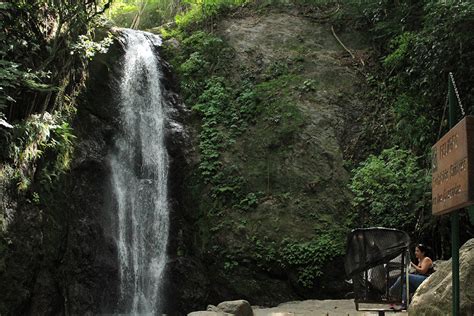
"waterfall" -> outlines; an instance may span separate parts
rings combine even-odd
[[[112,193],[115,200],[116,236],[120,274],[120,312],[134,315],[139,314],[157,315],[162,305],[161,285],[166,261],[166,250],[169,228],[167,187],[168,175],[168,157],[164,140],[166,116],[166,102],[162,95],[161,83],[162,75],[159,59],[155,47],[161,44],[161,38],[152,34],[139,31],[123,30],[122,35],[125,46],[125,54],[123,64],[123,73],[117,94],[120,114],[119,120],[120,132],[115,139],[115,147],[110,157]]]

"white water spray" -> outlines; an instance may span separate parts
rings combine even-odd
[[[120,268],[121,312],[134,315],[141,314],[156,315],[162,306],[161,286],[166,262],[166,250],[169,226],[168,207],[168,157],[164,140],[166,113],[166,104],[162,94],[160,81],[162,77],[159,59],[154,48],[161,43],[160,37],[148,33],[123,29],[123,37],[125,41],[125,50],[123,74],[119,88],[119,104],[121,133],[115,138],[115,149],[110,158],[112,177],[112,189],[117,207],[116,221],[116,236]]]

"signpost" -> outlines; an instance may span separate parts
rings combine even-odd
[[[474,117],[470,116],[463,118],[459,123],[455,125],[461,105],[456,106],[455,87],[451,72],[448,81],[449,123],[450,131],[437,142],[432,148],[433,155],[432,160],[432,211],[433,215],[439,215],[451,213],[452,271],[452,316],[458,316],[460,308],[459,269],[459,250],[460,246],[459,233],[459,209],[469,206],[474,204]]]
[[[440,139],[432,148],[432,211],[433,215],[440,215],[448,213],[470,205],[474,203],[474,116],[469,116],[464,118]]]

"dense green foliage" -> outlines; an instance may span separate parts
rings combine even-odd
[[[253,204],[252,199],[256,194],[245,192],[244,187],[245,181],[234,167],[225,165],[221,158],[221,152],[233,145],[237,136],[241,135],[256,114],[256,99],[255,92],[243,82],[239,88],[231,87],[221,75],[225,72],[225,68],[232,59],[234,53],[220,38],[204,32],[197,32],[183,40],[183,51],[174,62],[179,63],[177,69],[182,78],[181,85],[183,95],[194,111],[199,114],[202,120],[199,147],[201,159],[198,169],[201,176],[205,183],[211,183],[211,196],[219,200],[235,203],[245,209]],[[219,52],[216,56],[215,52]]]
[[[354,194],[353,206],[356,211],[358,225],[368,227],[372,226],[381,227],[393,227],[412,232],[415,230],[416,221],[420,213],[428,209],[430,199],[427,194],[431,178],[426,170],[420,168],[416,157],[409,151],[394,148],[384,150],[379,156],[372,155],[355,170],[350,186]]]
[[[112,40],[111,34],[103,35],[100,43],[93,40],[95,28],[104,24],[99,15],[110,5],[106,1],[102,7],[95,1],[72,3],[64,1],[53,2],[37,1],[16,1],[9,3],[1,3],[0,8],[2,34],[0,38],[0,119],[15,123],[11,130],[0,130],[0,142],[2,149],[0,153],[0,161],[10,164],[15,171],[13,180],[21,191],[27,189],[35,177],[45,184],[51,184],[52,179],[67,170],[73,146],[73,136],[68,121],[75,112],[75,101],[82,88],[85,78],[85,68],[87,61],[97,53],[105,53]],[[42,158],[47,158],[41,169],[35,168]]]
[[[103,31],[95,32],[106,23],[101,15],[111,3],[105,0],[102,5],[95,1],[80,2],[74,3],[66,1],[15,1],[8,3],[1,3],[0,9],[2,34],[0,40],[0,118],[15,124],[11,130],[6,129],[0,130],[1,161],[10,164],[15,170],[14,181],[21,190],[27,189],[34,178],[39,179],[44,184],[49,183],[62,172],[67,170],[73,147],[73,134],[68,122],[75,113],[75,103],[86,79],[86,64],[95,54],[107,52],[107,48],[112,42],[112,35]],[[40,169],[35,168],[42,158],[47,158]]]
[[[179,28],[183,29],[196,24],[204,25],[212,27],[213,19],[217,15],[246,3],[246,0],[150,0],[117,0],[112,3],[111,9],[108,11],[107,15],[112,21],[121,26],[139,29],[148,29],[171,23],[175,23]]]
[[[295,270],[298,278],[298,282],[304,287],[309,288],[316,286],[315,282],[323,275],[323,269],[327,263],[344,254],[344,243],[343,234],[332,234],[324,232],[312,239],[304,241],[296,241],[290,238],[285,238],[278,243],[274,241],[270,241],[265,238],[262,239],[255,237],[251,239],[255,244],[253,255],[258,267],[270,272],[280,269],[287,270]]]
[[[100,13],[108,6],[108,2],[102,8],[94,1],[72,3],[67,1],[39,1],[17,1],[10,3],[1,3],[0,12],[1,18],[0,27],[2,31],[0,38],[0,81],[2,85],[0,100],[0,111],[11,121],[25,118],[33,113],[58,110],[63,103],[67,102],[66,97],[73,94],[77,84],[83,76],[84,61],[96,51],[104,51],[101,46],[93,45],[92,39],[95,27],[101,24]],[[107,39],[106,44],[111,42]]]
[[[112,2],[111,8],[107,12],[107,17],[119,26],[140,29],[146,29],[158,26],[173,20],[174,16],[183,9],[183,5],[182,1],[172,0],[117,0]]]
[[[29,187],[35,176],[34,172],[36,164],[41,157],[48,157],[36,176],[45,190],[54,182],[54,179],[58,177],[69,168],[73,148],[72,143],[74,136],[71,128],[67,122],[60,117],[54,117],[47,113],[43,115],[33,115],[23,122],[17,125],[14,131],[16,137],[14,137],[15,141],[11,147],[12,155],[16,173],[13,178],[18,184],[18,189],[25,190]],[[56,122],[62,122],[60,125]]]
[[[73,153],[75,136],[70,124],[76,112],[77,99],[84,86],[87,62],[97,53],[105,53],[112,40],[112,36],[104,31],[97,31],[106,22],[101,15],[109,5],[110,1],[83,1],[16,0],[0,3],[0,136],[0,286],[2,293],[0,304],[0,314],[25,314],[25,303],[31,298],[32,288],[40,265],[44,265],[51,245],[48,240],[58,226],[66,227],[66,223],[59,221],[51,204],[56,200],[58,190],[54,195],[52,188],[59,186],[59,179],[69,168]],[[28,221],[27,230],[15,233],[19,222]],[[21,262],[14,262],[20,258]]]
[[[175,21],[178,27],[183,28],[189,27],[193,24],[204,24],[212,27],[214,17],[222,13],[239,6],[249,1],[246,0],[188,0],[184,2],[187,4],[187,9],[181,13],[175,16]]]
[[[378,71],[374,73],[374,86],[380,93],[380,100],[393,114],[393,129],[396,133],[389,132],[391,143],[413,151],[418,154],[428,155],[430,146],[437,140],[439,130],[446,131],[447,125],[442,119],[447,91],[448,73],[453,72],[466,113],[472,113],[474,96],[473,66],[474,52],[474,41],[470,30],[474,29],[474,4],[470,1],[422,1],[389,1],[369,2],[347,7],[348,17],[355,19],[359,27],[368,28],[372,39],[379,50],[381,60]]]
[[[379,103],[372,115],[371,133],[372,155],[355,170],[351,183],[351,187],[355,195],[354,205],[356,213],[364,219],[362,225],[385,225],[391,227],[408,229],[415,238],[424,239],[438,249],[438,255],[445,253],[444,249],[449,248],[446,226],[447,221],[431,218],[430,189],[426,175],[430,175],[430,148],[447,129],[447,95],[448,73],[453,72],[464,110],[469,114],[473,112],[474,90],[473,64],[474,56],[474,37],[469,30],[474,29],[474,4],[470,1],[379,1],[346,6],[341,16],[353,21],[357,26],[368,30],[371,38],[378,50],[379,60],[370,71],[368,81],[373,89],[371,97]],[[463,229],[473,231],[466,220]],[[381,151],[392,146],[401,148]]]

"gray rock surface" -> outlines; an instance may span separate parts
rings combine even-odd
[[[235,300],[233,301],[226,301],[222,302],[216,306],[212,305],[208,305],[206,311],[200,311],[189,313],[188,316],[220,316],[224,315],[243,316],[254,316],[253,310],[248,301],[244,300]]]
[[[207,307],[207,311],[219,312],[220,311],[218,307],[213,305],[208,305]]]
[[[346,60],[344,51],[334,38],[329,27],[301,15],[278,12],[230,17],[216,23],[216,34],[226,42],[235,54],[235,65],[229,65],[229,74],[240,73],[241,66],[266,83],[257,89],[266,91],[259,107],[270,113],[284,101],[292,106],[281,105],[285,114],[277,113],[256,117],[252,125],[230,146],[220,154],[225,165],[232,165],[251,191],[265,192],[253,211],[244,214],[236,208],[231,207],[220,217],[203,215],[202,220],[195,220],[199,227],[189,240],[199,240],[203,236],[208,236],[201,244],[197,244],[192,249],[203,249],[202,257],[207,258],[210,285],[209,296],[213,301],[225,301],[236,297],[251,298],[254,304],[273,306],[285,301],[316,297],[340,297],[350,291],[338,267],[343,257],[323,267],[323,275],[315,282],[302,286],[299,267],[282,267],[275,261],[254,263],[253,258],[247,264],[248,254],[261,252],[250,236],[279,245],[287,237],[301,241],[312,241],[315,230],[327,231],[339,226],[351,197],[347,184],[349,176],[343,160],[352,155],[347,152],[360,152],[360,143],[355,150],[349,149],[355,141],[363,123],[357,121],[366,105],[358,93],[364,84],[355,68]],[[205,215],[212,202],[205,190],[199,191],[190,186],[189,193],[182,195],[192,197],[187,218],[194,218],[199,211]],[[340,32],[344,42],[353,49],[368,49],[358,38],[360,34]],[[213,249],[225,249],[235,264],[232,269],[224,269],[223,259]],[[243,224],[237,229],[227,229],[234,222]],[[194,148],[199,148],[199,139],[193,137]]]
[[[439,262],[436,272],[429,277],[417,290],[414,296],[411,304],[409,310],[410,315],[427,315],[425,316],[448,315],[451,313],[452,296],[452,283],[451,260],[443,262]],[[470,239],[460,248],[460,295],[461,315],[474,315],[474,239]]]
[[[188,316],[232,316],[232,314],[225,313],[223,312],[205,311],[196,311],[198,312],[193,312],[188,314]]]
[[[253,306],[255,315],[256,316],[328,316],[373,316],[377,315],[377,312],[370,312],[356,311],[355,307],[354,300],[350,299],[346,299],[342,300],[311,300],[287,302],[271,308]],[[387,316],[407,315],[406,311],[401,312],[386,313]]]
[[[248,301],[244,300],[235,300],[233,301],[229,301],[221,302],[221,303],[217,305],[217,310],[218,309],[224,312],[229,313],[236,316],[252,316],[254,315],[251,307]]]

